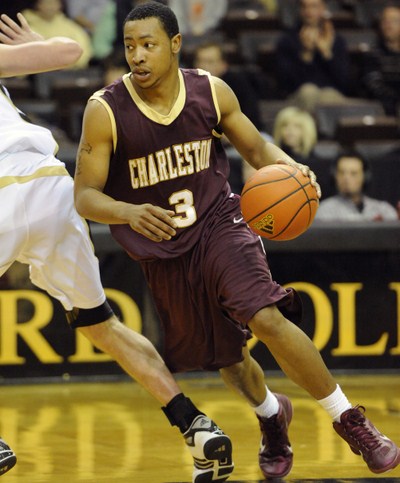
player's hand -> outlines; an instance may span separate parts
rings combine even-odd
[[[310,167],[304,164],[298,163],[291,159],[280,159],[282,160],[277,160],[277,164],[286,164],[295,167],[301,171],[303,175],[309,177],[311,182],[311,185],[315,187],[317,194],[318,198],[321,198],[321,189],[319,183],[317,182],[317,178],[315,174],[310,168]]]
[[[0,41],[5,44],[10,45],[15,45],[44,40],[42,36],[31,29],[27,21],[21,13],[17,13],[17,17],[20,23],[18,24],[7,15],[3,13],[0,17]]]
[[[131,205],[130,222],[130,225],[133,230],[156,242],[160,242],[164,240],[170,240],[176,233],[177,224],[173,217],[176,213],[170,210],[166,210],[160,207],[148,203],[141,205]]]

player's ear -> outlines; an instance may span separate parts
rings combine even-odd
[[[172,51],[174,54],[178,54],[180,52],[182,43],[182,36],[179,32],[178,34],[171,38],[171,47]]]

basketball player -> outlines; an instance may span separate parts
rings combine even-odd
[[[168,416],[179,423],[194,455],[201,464],[207,458],[213,458],[215,449],[226,455],[226,470],[217,467],[216,471],[232,471],[230,440],[213,422],[197,409],[189,399],[185,397],[154,347],[145,337],[129,329],[118,320],[108,304],[101,284],[97,259],[94,255],[86,224],[75,211],[73,199],[73,181],[63,165],[54,155],[57,150],[56,143],[49,130],[28,122],[13,104],[4,87],[0,85],[0,200],[1,212],[0,235],[0,276],[17,260],[30,265],[30,275],[32,282],[60,301],[65,308],[70,325],[86,336],[95,346],[111,355],[122,367],[160,402]],[[23,16],[19,14],[17,23],[4,14],[0,18],[0,75],[4,77],[28,74],[64,68],[75,63],[82,51],[77,42],[61,37],[44,40],[31,29]],[[16,456],[6,443],[0,438],[0,474],[7,472],[16,464]],[[213,473],[215,469],[208,467],[203,473]]]
[[[82,216],[111,226],[113,236],[133,258],[139,261],[152,291],[165,333],[164,358],[172,372],[195,370],[219,370],[227,385],[238,392],[253,408],[259,420],[262,437],[259,462],[265,478],[282,477],[290,472],[293,457],[288,435],[288,426],[292,417],[292,405],[286,396],[273,393],[266,388],[262,369],[250,355],[246,342],[251,331],[266,345],[286,374],[318,400],[331,416],[335,430],[349,443],[353,451],[361,453],[372,472],[381,473],[394,467],[400,462],[400,451],[394,443],[381,435],[364,414],[364,408],[352,406],[332,377],[312,341],[295,325],[301,318],[300,298],[293,290],[285,290],[272,279],[260,240],[250,231],[241,214],[238,196],[232,194],[227,179],[229,168],[220,140],[223,131],[244,158],[256,169],[272,163],[298,164],[279,148],[265,140],[241,111],[235,95],[224,82],[201,71],[180,69],[178,62],[181,40],[176,17],[170,8],[159,3],[149,2],[133,8],[124,22],[124,39],[126,58],[131,72],[93,95],[86,106],[76,168],[75,197],[77,208]],[[300,164],[301,169],[319,189],[314,174]],[[226,477],[216,476],[197,481],[221,481]],[[179,426],[179,421],[169,413],[171,424]],[[195,459],[195,475],[201,468]],[[214,465],[223,465],[220,459]]]

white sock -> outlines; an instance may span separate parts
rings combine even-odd
[[[253,408],[256,414],[264,418],[268,418],[272,416],[277,414],[279,410],[279,404],[278,400],[274,394],[266,386],[267,394],[265,400],[258,406]]]
[[[342,391],[339,385],[337,385],[335,391],[325,398],[317,401],[328,413],[335,422],[340,422],[340,417],[342,413],[352,407],[350,403],[345,395]]]

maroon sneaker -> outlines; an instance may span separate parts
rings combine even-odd
[[[341,414],[340,422],[334,422],[333,426],[336,432],[347,442],[354,453],[362,456],[369,468],[374,473],[383,473],[396,467],[400,462],[400,450],[394,442],[378,431],[372,423],[364,416],[365,408],[361,406],[357,406],[348,410]]]
[[[279,402],[279,409],[278,414],[268,418],[263,418],[257,415],[262,435],[259,454],[259,465],[263,474],[267,478],[278,478],[286,476],[291,470],[293,462],[293,454],[288,437],[288,427],[291,421],[293,412],[291,403],[286,396],[279,394],[275,394]]]

